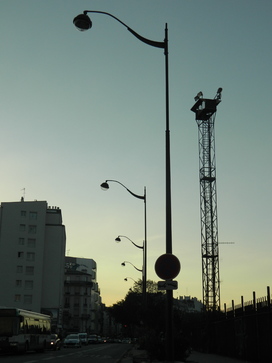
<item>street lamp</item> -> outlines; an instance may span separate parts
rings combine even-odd
[[[124,236],[119,236],[115,239],[117,243],[118,242],[121,241],[119,237],[124,237],[130,240],[136,247],[144,249],[143,250],[143,292],[144,304],[146,304],[146,292],[147,270],[147,222],[146,201],[146,187],[144,187],[144,193],[143,195],[139,195],[133,192],[120,182],[116,180],[107,180],[100,185],[102,189],[102,190],[106,191],[110,188],[108,182],[113,182],[117,183],[127,190],[130,194],[136,198],[140,199],[144,201],[144,238],[143,247],[141,247],[137,245],[131,240],[128,237]]]
[[[146,305],[146,267],[145,251],[146,249],[145,245],[145,241],[143,241],[143,245],[142,246],[138,245],[131,240],[131,239],[126,236],[122,235],[120,235],[114,239],[117,243],[121,242],[121,237],[124,238],[126,238],[128,240],[136,247],[143,250],[143,264],[142,281],[142,290],[144,305]]]
[[[142,249],[144,249],[144,243],[143,246],[138,245],[131,240],[131,239],[126,236],[122,235],[119,235],[119,236],[115,238],[115,240],[117,243],[121,242],[121,237],[124,238],[128,239],[135,247]]]
[[[130,277],[126,277],[125,279],[124,277],[124,281],[128,281],[128,279],[132,279],[130,280],[134,281],[134,283],[139,285],[139,283],[134,279]]]
[[[137,271],[142,272],[143,272],[143,269],[140,269],[135,266],[135,265],[128,261],[125,261],[121,263],[122,266],[126,266],[126,262],[127,263],[133,266]]]
[[[128,31],[134,35],[138,39],[144,43],[154,47],[164,49],[165,61],[165,83],[166,121],[165,144],[165,154],[166,184],[166,254],[172,254],[172,223],[171,200],[171,174],[170,151],[170,139],[169,116],[169,82],[168,49],[168,33],[167,22],[165,25],[165,37],[163,42],[154,41],[141,36],[119,19],[111,14],[103,11],[85,10],[83,13],[75,17],[73,21],[74,25],[81,31],[87,30],[92,27],[92,22],[87,13],[97,13],[107,15],[113,18],[126,27]],[[167,298],[167,307],[166,330],[166,359],[169,361],[173,361],[173,308],[173,294],[172,290],[166,290]]]

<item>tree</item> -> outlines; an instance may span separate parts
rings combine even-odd
[[[117,323],[121,323],[124,328],[123,333],[127,336],[137,338],[142,349],[146,349],[149,353],[151,358],[164,359],[165,347],[165,331],[166,297],[165,292],[158,291],[157,283],[150,280],[147,281],[147,304],[145,305],[143,301],[142,288],[142,282],[139,278],[129,290],[124,299],[118,302],[108,309],[110,313]],[[188,343],[184,335],[182,317],[179,310],[175,309],[174,313],[175,319],[175,333],[174,335],[177,341],[175,345],[175,357],[181,359],[185,359],[185,353],[188,347]]]
[[[156,293],[160,292],[158,290],[157,282],[151,280],[147,280],[146,283],[146,289],[147,293],[152,294],[152,293]],[[136,293],[142,293],[142,281],[141,279],[137,279],[139,280],[135,281],[133,287],[129,290]]]

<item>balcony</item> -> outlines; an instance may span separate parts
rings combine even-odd
[[[90,319],[90,314],[81,314],[81,319]]]
[[[86,281],[70,280],[66,280],[64,281],[65,285],[73,285],[80,286],[78,285],[83,286],[88,286],[92,287],[93,283],[90,281]]]

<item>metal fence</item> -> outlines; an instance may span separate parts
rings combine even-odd
[[[242,296],[241,303],[235,306],[232,301],[232,307],[224,311],[219,320],[213,322],[214,349],[217,350],[217,353],[239,358],[251,362],[256,362],[260,363],[272,361],[272,316],[270,287],[267,287],[267,295],[258,299],[253,291],[253,299],[244,303]]]
[[[223,312],[203,313],[197,323],[195,321],[193,332],[193,340],[196,345],[196,349],[216,354],[240,359],[248,362],[261,363],[272,362],[272,312],[271,305],[272,301],[269,287],[267,287],[267,295],[258,299],[253,291],[253,299],[244,303],[243,298],[241,298],[241,303],[235,306],[232,300],[232,307],[227,309],[225,304]]]

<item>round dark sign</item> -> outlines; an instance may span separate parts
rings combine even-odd
[[[180,270],[180,261],[175,255],[168,253],[165,254],[161,255],[157,260],[155,264],[155,269],[156,273],[160,278],[164,280],[173,279],[179,274]]]

